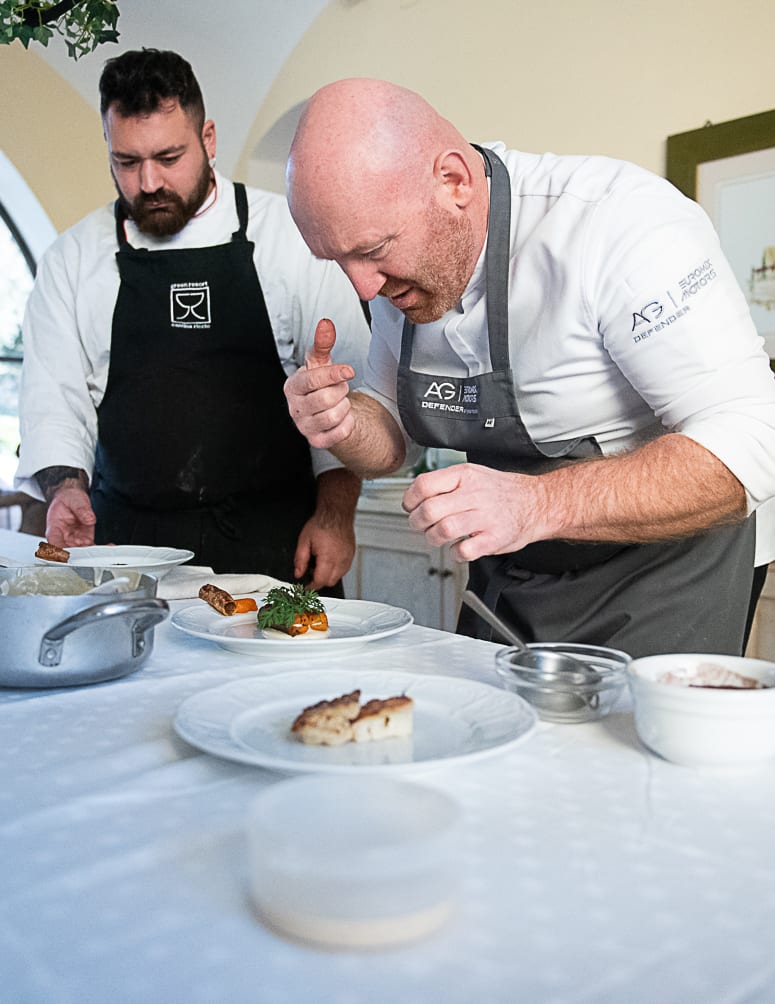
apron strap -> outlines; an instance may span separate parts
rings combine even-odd
[[[488,225],[487,246],[485,255],[487,290],[487,318],[491,365],[493,371],[510,369],[508,299],[511,197],[510,179],[502,160],[491,150],[472,144],[482,156],[486,175],[490,178],[490,203]],[[415,326],[405,318],[403,328],[400,356],[400,364],[405,370],[410,370]]]
[[[248,205],[245,184],[238,182],[233,182],[236,209],[238,217],[239,227],[232,235],[232,240],[246,240],[246,234],[248,222]]]
[[[116,227],[116,238],[119,250],[131,250],[131,246],[126,238],[125,223],[127,217],[123,207],[119,199],[116,199],[114,203],[114,215]]]
[[[495,612],[501,595],[510,581],[508,570],[510,566],[510,555],[505,555],[498,560],[494,555],[491,561],[490,574],[481,599],[489,609]],[[483,640],[492,641],[492,626],[479,617],[476,626],[476,637]]]
[[[483,157],[486,175],[490,178],[491,184],[486,255],[485,259],[487,276],[487,316],[492,370],[509,370],[508,294],[511,200],[510,178],[502,160],[491,150],[472,144]]]

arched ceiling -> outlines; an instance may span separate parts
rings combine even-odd
[[[275,77],[299,40],[326,5],[329,0],[119,0],[119,45],[106,44],[76,62],[67,56],[63,41],[56,36],[46,48],[37,46],[35,50],[79,92],[89,104],[98,107],[98,80],[105,60],[124,51],[145,46],[175,50],[190,61],[202,87],[208,116],[216,121],[219,166],[228,174],[232,172],[240,155],[255,117]],[[348,4],[354,0],[331,0]]]

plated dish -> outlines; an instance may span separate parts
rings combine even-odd
[[[68,548],[70,556],[67,567],[87,567],[131,570],[152,574],[159,578],[176,566],[191,560],[195,553],[189,550],[135,545],[107,545],[103,546],[78,547]],[[36,559],[46,564],[63,567],[63,563]]]
[[[519,696],[486,684],[461,678],[374,670],[312,670],[243,679],[197,693],[182,703],[173,722],[179,736],[201,750],[230,760],[287,772],[349,773],[362,770],[404,773],[499,754],[528,739],[538,722],[536,712]],[[415,701],[413,737],[380,742],[332,747],[306,746],[290,736],[290,726],[302,707],[358,687],[366,700],[403,692]]]
[[[328,634],[324,637],[267,637],[258,626],[256,614],[252,613],[225,617],[200,601],[178,610],[170,620],[174,626],[190,635],[211,641],[228,650],[245,655],[265,655],[274,658],[305,658],[337,652],[351,651],[373,641],[391,636],[409,627],[413,622],[412,616],[407,610],[376,602],[361,600],[346,600],[323,597],[329,623]]]

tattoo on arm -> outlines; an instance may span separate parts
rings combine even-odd
[[[66,481],[75,481],[77,486],[88,492],[89,482],[86,472],[81,469],[63,466],[51,466],[37,472],[35,476],[41,491],[47,502],[51,501],[57,489]]]

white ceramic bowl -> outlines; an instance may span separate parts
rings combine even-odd
[[[162,577],[174,567],[189,561],[194,555],[194,551],[164,547],[155,547],[139,545],[100,545],[96,546],[69,548],[70,558],[66,565],[72,567],[107,568],[119,575],[122,570],[130,570],[153,575],[158,579]],[[61,562],[53,562],[42,559],[46,564],[63,566]]]
[[[733,656],[704,654],[666,654],[634,659],[626,670],[633,699],[636,730],[646,746],[666,759],[681,765],[726,767],[750,765],[775,758],[775,663]],[[695,673],[702,664],[713,664],[768,685],[766,689],[718,689],[687,686],[661,681],[665,673]]]
[[[449,916],[455,899],[457,874],[450,845],[459,816],[458,804],[437,789],[375,775],[313,776],[278,782],[260,794],[251,805],[247,826],[252,897],[261,916],[270,926],[291,937],[332,947],[369,948],[407,941],[432,933]]]

